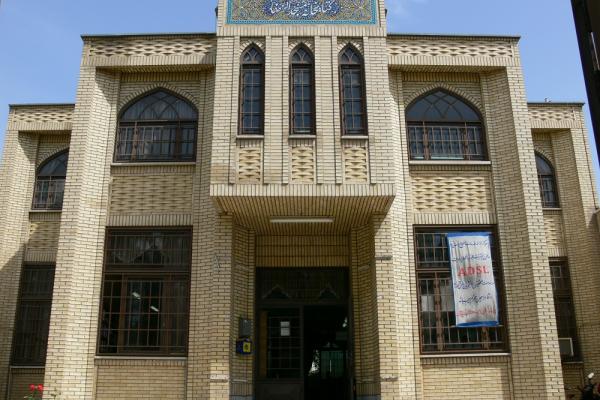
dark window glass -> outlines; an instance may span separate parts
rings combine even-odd
[[[475,109],[458,98],[443,90],[437,90],[418,99],[407,108],[406,115],[408,129],[410,157],[414,160],[486,160],[486,154],[484,133],[480,117]]]
[[[542,156],[538,153],[535,154],[541,200],[543,208],[556,208],[560,207],[556,185],[556,182],[554,170],[549,162]]]
[[[561,355],[562,359],[566,361],[571,361],[578,360],[580,355],[576,321],[571,285],[570,273],[569,268],[567,263],[563,261],[552,261],[550,265],[556,317],[559,341],[560,341]]]
[[[116,161],[128,162],[177,161],[193,161],[195,156],[198,116],[195,107],[185,100],[166,91],[158,90],[138,100],[127,108],[120,116],[116,147]]]
[[[419,229],[415,235],[415,248],[416,256],[421,334],[421,348],[423,353],[458,352],[470,352],[501,351],[506,350],[506,334],[501,315],[501,326],[491,328],[457,328],[454,307],[453,289],[447,240],[447,234],[450,230],[428,229]],[[496,258],[494,248],[492,248],[494,272],[499,295],[500,307],[502,292],[502,278]],[[470,229],[461,229],[462,232]]]
[[[247,134],[262,135],[264,130],[264,56],[261,50],[255,45],[252,45],[242,53],[241,62],[240,93],[240,113],[239,130],[240,134]]]
[[[344,49],[340,55],[340,83],[342,123],[343,135],[367,135],[366,116],[366,102],[364,96],[364,78],[363,63],[361,55],[353,48],[349,46]]]
[[[314,104],[315,99],[313,81],[313,73],[314,69],[312,56],[309,50],[303,46],[299,46],[292,54],[291,59],[291,134],[314,134]]]
[[[67,170],[69,153],[66,151],[47,159],[40,167],[37,172],[33,200],[33,209],[60,210],[63,204],[65,182]]]
[[[22,270],[20,294],[17,310],[14,341],[13,345],[12,364],[19,366],[40,366],[45,365],[49,329],[54,277],[54,266],[46,265],[25,265]]]
[[[188,319],[189,311],[189,285],[191,234],[187,231],[110,231],[107,237],[99,338],[99,354],[148,354],[168,356],[186,355],[187,350]]]

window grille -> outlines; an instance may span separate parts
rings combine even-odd
[[[459,98],[443,90],[436,90],[421,97],[407,107],[406,116],[408,128],[410,159],[415,160],[485,160],[487,156],[483,126],[479,114],[475,109]]]
[[[291,134],[300,134],[311,135],[315,134],[314,118],[315,112],[314,79],[314,67],[312,55],[308,49],[301,45],[292,53],[291,60],[291,102],[290,107],[291,113]]]
[[[109,232],[107,239],[101,310],[101,320],[99,336],[99,353],[120,355],[147,354],[170,356],[185,355],[187,351],[187,344],[189,305],[189,279],[191,259],[191,235],[189,231],[172,230],[148,231],[126,231],[114,230]]]
[[[14,338],[12,351],[12,364],[16,366],[41,366],[45,365],[50,319],[54,278],[54,265],[25,265],[22,270],[19,299],[17,309]]]
[[[540,154],[536,152],[535,156],[541,199],[543,208],[556,208],[560,207],[557,189],[554,169],[548,160]]]
[[[447,240],[447,235],[451,230],[422,228],[415,233],[415,247],[417,271],[419,304],[419,313],[421,333],[421,349],[423,353],[460,352],[489,352],[506,350],[506,334],[502,319],[499,327],[471,328],[457,328],[454,307],[453,289]],[[494,245],[492,245],[493,263],[495,277],[499,300],[502,299],[502,277],[495,253]],[[470,229],[461,229],[462,232]]]
[[[121,114],[117,136],[115,160],[119,162],[154,162],[191,161],[195,160],[198,114],[194,106],[182,98],[163,90],[158,90],[143,97],[132,104]]]
[[[366,106],[364,80],[363,60],[359,52],[351,46],[347,46],[340,54],[340,92],[342,120],[342,135],[367,135],[366,112]]]
[[[69,153],[65,151],[50,158],[43,163],[38,170],[36,177],[32,208],[39,210],[58,210],[62,209]]]
[[[263,135],[264,131],[264,54],[256,45],[252,45],[243,52],[241,59],[240,93],[239,134]]]
[[[576,319],[571,284],[570,272],[567,262],[563,260],[553,260],[550,264],[551,275],[554,299],[558,334],[559,339],[571,339],[573,352],[568,354],[562,354],[563,361],[578,361],[580,355]]]

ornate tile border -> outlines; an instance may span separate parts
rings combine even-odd
[[[227,19],[227,24],[343,24],[358,25],[377,24],[377,0],[228,0]]]

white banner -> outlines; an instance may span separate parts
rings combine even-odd
[[[456,327],[492,327],[499,325],[497,294],[492,263],[491,244],[490,246],[491,237],[490,233],[482,232],[463,232],[459,233],[448,233],[448,239],[449,253],[451,264],[456,321]]]

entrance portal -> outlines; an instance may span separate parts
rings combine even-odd
[[[346,269],[257,269],[257,317],[256,376],[257,400],[347,400],[351,398],[351,330],[348,295],[348,274]]]

